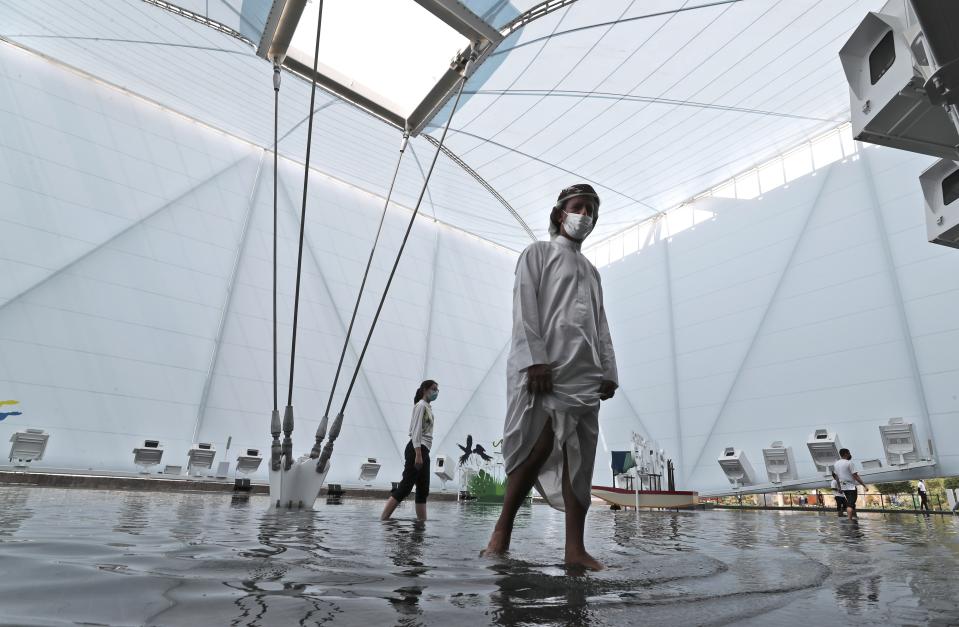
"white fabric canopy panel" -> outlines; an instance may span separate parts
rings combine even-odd
[[[806,138],[848,119],[847,87],[835,53],[867,11],[880,7],[881,0],[803,0],[707,2],[703,0],[578,0],[531,22],[507,38],[467,85],[468,96],[453,122],[447,145],[504,197],[541,238],[545,233],[545,213],[558,189],[573,181],[590,180],[604,197],[604,216],[593,237],[599,239],[667,208]],[[241,40],[160,7],[159,0],[32,3],[0,0],[1,36],[262,147],[272,146],[272,101],[269,66]],[[383,195],[397,154],[399,132],[336,98],[322,92],[317,96],[316,140],[313,163],[319,170]],[[443,156],[433,179],[424,211],[438,219],[510,248],[521,249],[530,239],[505,207],[457,165]],[[283,85],[280,116],[281,152],[292,159],[302,159],[310,86],[288,78]],[[266,19],[239,0],[187,1],[178,4],[252,37]],[[404,165],[395,201],[412,206],[433,148],[420,139],[413,144],[419,161]],[[477,0],[466,4],[497,29],[541,3]],[[433,123],[445,122],[445,110]]]
[[[0,45],[0,198],[0,228],[8,240],[0,257],[0,388],[3,399],[17,399],[23,414],[0,421],[0,441],[23,428],[40,428],[52,435],[43,466],[48,468],[135,471],[130,449],[151,438],[163,443],[165,464],[185,464],[186,451],[197,441],[216,443],[217,461],[230,460],[248,447],[268,451],[272,380],[272,273],[273,195],[271,154],[13,47]],[[503,389],[496,385],[481,403],[474,393],[484,381],[499,380],[494,362],[510,331],[510,273],[516,257],[510,251],[419,216],[352,395],[329,481],[354,482],[359,465],[371,456],[382,458],[381,485],[400,475],[413,391],[426,376],[441,381],[444,396],[437,405],[437,438],[466,423],[476,437],[488,443],[502,426]],[[310,182],[297,341],[294,399],[297,415],[295,453],[308,451],[325,406],[354,301],[383,208],[383,198],[314,172]],[[282,404],[286,401],[303,164],[280,159],[278,194],[278,378]],[[335,398],[341,401],[410,214],[407,209],[390,206]]]

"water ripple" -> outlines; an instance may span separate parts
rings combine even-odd
[[[954,518],[868,515],[857,525],[826,514],[721,511],[670,513],[613,512],[597,506],[590,514],[588,546],[610,568],[588,576],[568,570],[559,563],[564,531],[562,514],[540,505],[524,508],[517,520],[513,554],[500,561],[476,558],[498,513],[497,508],[449,503],[431,503],[431,519],[426,525],[412,520],[411,506],[405,504],[394,521],[378,522],[379,503],[348,499],[335,508],[319,504],[315,511],[268,513],[266,498],[252,497],[248,503],[232,503],[227,494],[160,494],[0,487],[0,561],[7,576],[0,579],[0,625],[96,624],[101,625],[395,625],[775,624],[959,624],[959,601],[950,575],[959,565],[959,535]]]

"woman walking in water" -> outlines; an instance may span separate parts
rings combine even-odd
[[[410,440],[405,449],[405,463],[401,481],[392,492],[381,515],[381,520],[388,520],[403,499],[407,497],[415,486],[415,508],[417,519],[423,521],[427,519],[426,501],[429,493],[430,473],[430,462],[429,453],[432,441],[434,422],[431,404],[438,397],[438,384],[432,380],[426,380],[421,383],[414,396],[414,403],[409,432]]]

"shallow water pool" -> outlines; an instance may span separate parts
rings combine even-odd
[[[543,505],[527,506],[519,516],[510,560],[478,559],[499,510],[493,506],[432,502],[427,524],[413,522],[412,504],[403,504],[394,521],[379,523],[380,502],[356,499],[330,506],[318,501],[315,511],[270,514],[266,496],[234,504],[228,494],[118,492],[0,486],[0,624],[7,625],[488,625],[648,625],[749,624],[754,625],[959,624],[959,518],[867,515],[857,524],[838,519],[833,513],[720,511],[673,513],[614,512],[597,505],[590,512],[587,546],[610,569],[597,574],[568,573],[561,567],[563,516]]]

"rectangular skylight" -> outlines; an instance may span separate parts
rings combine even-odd
[[[275,0],[257,54],[269,60],[278,59],[288,68],[308,78],[312,77],[317,21],[322,4],[322,22],[316,80],[324,88],[402,128],[408,126],[415,135],[450,97],[460,74],[450,66],[472,49],[479,56],[473,67],[484,60],[502,38],[501,34],[472,13],[457,0],[322,0]]]
[[[324,0],[318,71],[405,118],[409,117],[443,75],[459,52],[469,48],[468,39],[412,0]],[[288,52],[288,57],[312,68],[319,3],[314,1],[307,4],[295,31]]]

